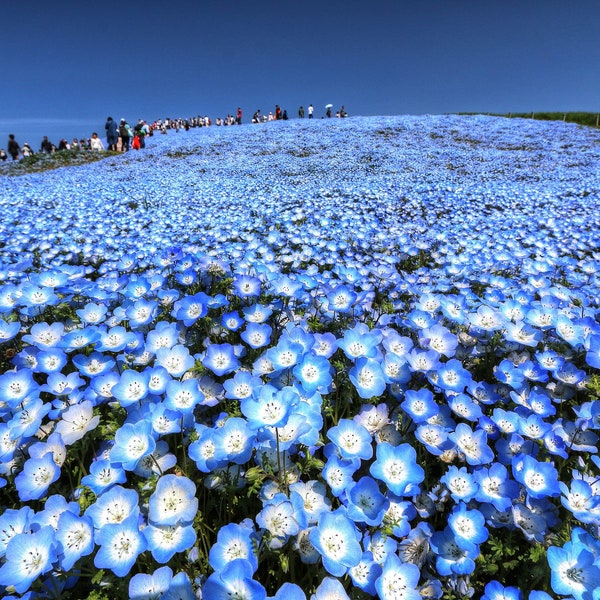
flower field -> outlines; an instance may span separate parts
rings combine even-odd
[[[146,150],[41,173],[0,173],[0,590],[3,598],[325,600],[475,598],[494,600],[597,599],[600,586],[600,234],[600,131],[565,123],[477,116],[424,116],[295,121],[194,130],[149,138]]]

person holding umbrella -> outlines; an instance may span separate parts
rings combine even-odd
[[[325,106],[326,110],[326,116],[329,118],[331,118],[332,113],[331,110],[333,106],[332,104],[328,104]]]

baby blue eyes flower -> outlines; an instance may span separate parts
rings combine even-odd
[[[252,526],[246,521],[239,524],[231,523],[220,528],[217,535],[217,542],[211,547],[209,555],[209,564],[216,571],[220,571],[228,564],[234,560],[239,558],[247,560],[250,564],[254,573],[258,567],[258,560],[256,552],[258,537]]]
[[[534,498],[544,498],[548,496],[556,496],[560,495],[560,491],[558,479],[558,473],[555,467],[551,463],[543,462],[539,462],[531,456],[523,454],[519,454],[513,458],[513,476],[519,483],[523,484],[528,494]]]
[[[144,372],[140,373],[134,370],[130,369],[123,372],[117,384],[111,388],[111,393],[119,402],[121,406],[125,408],[140,401],[145,398],[149,391],[149,374]]]
[[[60,468],[55,464],[52,453],[48,453],[39,458],[31,458],[26,461],[22,471],[15,477],[15,484],[21,501],[38,500],[47,494],[49,486],[59,478],[60,474]]]
[[[371,358],[362,357],[357,359],[356,364],[349,370],[349,377],[358,393],[361,398],[368,399],[382,395],[386,388],[386,383],[383,371],[379,362]]]
[[[340,577],[347,573],[348,569],[358,564],[363,553],[357,538],[357,532],[353,522],[342,513],[322,513],[317,526],[310,530],[309,538],[311,542],[321,555],[324,567],[330,574]]]
[[[249,562],[241,558],[233,560],[221,570],[213,573],[209,576],[202,589],[202,597],[210,598],[212,600],[230,600],[233,598],[238,598],[246,600],[266,600],[266,591],[260,583],[252,579],[253,573],[253,569]]]
[[[139,530],[137,515],[133,515],[120,522],[106,524],[95,534],[95,541],[99,545],[99,549],[94,558],[94,565],[98,568],[109,569],[120,578],[127,575],[135,563],[139,555],[146,550],[147,544],[145,538]]]
[[[230,344],[212,344],[207,347],[206,353],[202,359],[202,364],[213,372],[215,375],[220,376],[231,373],[239,367],[239,361],[235,353],[235,348]]]
[[[418,590],[418,584],[420,577],[420,570],[416,565],[409,563],[402,563],[396,554],[391,553],[387,557],[382,567],[382,573],[375,583],[375,587],[381,600],[394,600],[398,599],[407,600],[421,600],[421,595]]]
[[[115,435],[115,443],[110,452],[110,460],[121,465],[123,469],[131,471],[135,469],[141,459],[153,452],[156,446],[155,435],[152,429],[152,423],[144,420],[134,424],[130,423],[126,423],[118,429]]]
[[[174,525],[180,523],[189,524],[194,520],[198,507],[198,500],[195,495],[196,487],[192,481],[185,477],[168,474],[159,478],[155,490],[150,498],[148,518],[151,522],[158,525]]]
[[[69,571],[82,556],[86,556],[92,553],[94,549],[94,530],[92,520],[88,517],[84,516],[80,517],[69,511],[65,511],[60,515],[56,532],[57,550],[59,554],[61,566],[65,571]]]
[[[413,447],[407,444],[401,444],[396,447],[384,442],[377,445],[376,459],[370,468],[371,474],[377,479],[385,483],[392,493],[400,497],[411,492],[411,488],[422,482],[425,475],[422,467],[416,463],[416,453]]]
[[[336,426],[329,429],[327,433],[328,438],[334,443],[341,458],[346,459],[359,459],[368,460],[373,456],[372,437],[368,430],[363,426],[351,420],[345,419],[341,419]]]
[[[0,569],[0,585],[7,586],[13,586],[18,593],[24,593],[37,578],[51,569],[53,563],[57,561],[55,532],[52,526],[45,526],[35,532],[15,534],[9,541],[6,548],[6,560]]]
[[[348,500],[347,511],[348,517],[359,523],[365,523],[370,526],[376,526],[381,524],[384,516],[389,506],[390,502],[381,492],[375,480],[370,477],[362,477],[349,491],[347,495]]]

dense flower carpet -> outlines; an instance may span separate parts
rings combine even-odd
[[[565,123],[475,116],[426,116],[294,121],[194,130],[149,138],[147,149],[55,171],[0,176],[0,592],[4,598],[313,600],[479,598],[490,600],[568,598],[591,600],[600,598],[600,461],[597,455],[600,423],[600,131]]]

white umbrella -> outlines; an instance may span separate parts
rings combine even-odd
[[[329,104],[325,105],[325,108],[332,108],[333,106],[333,104]]]

